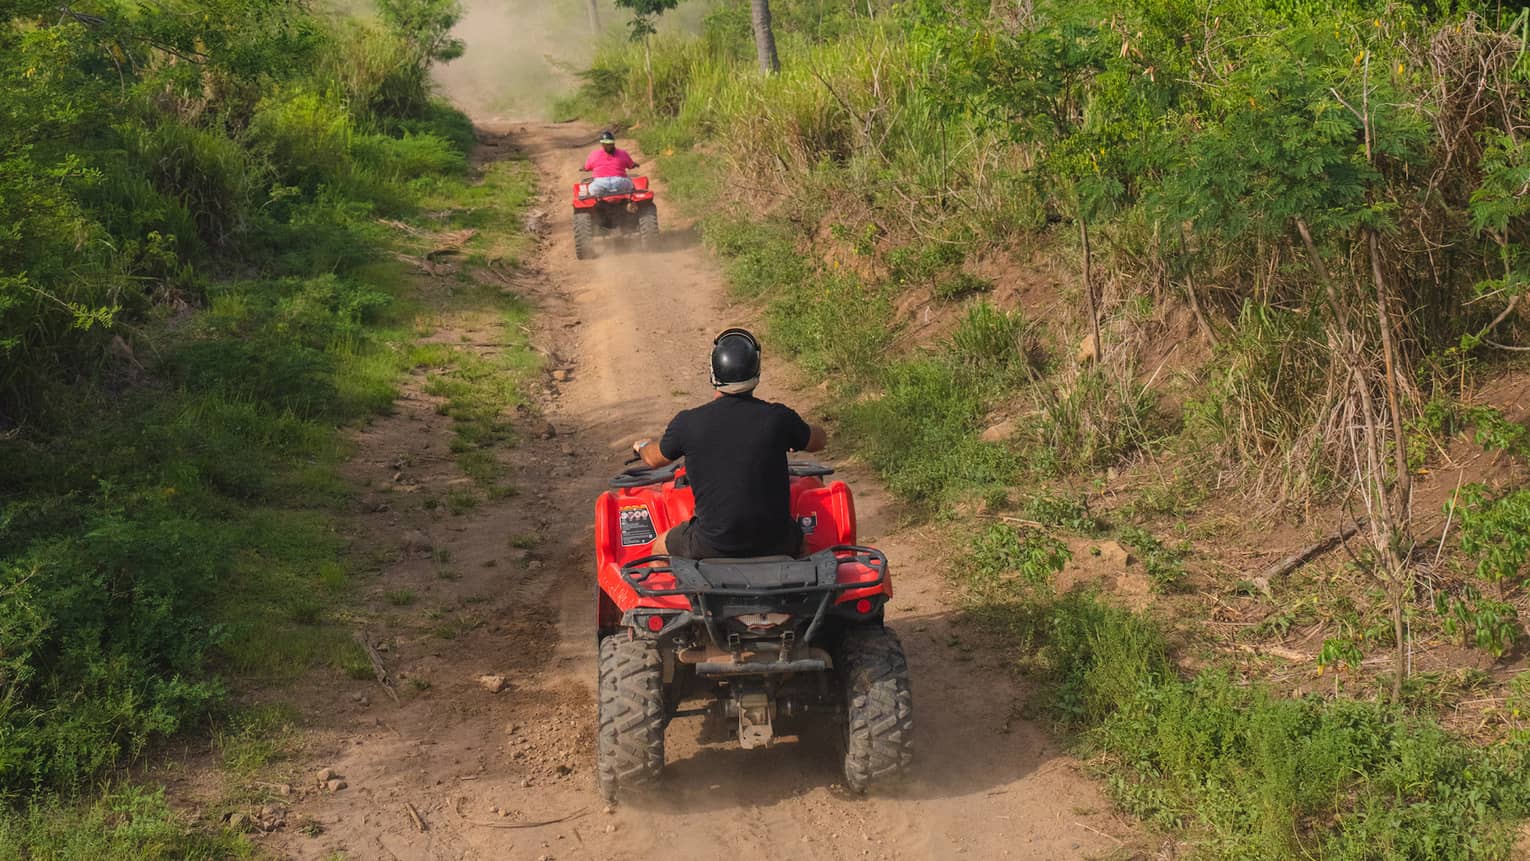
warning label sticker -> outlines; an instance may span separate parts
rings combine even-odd
[[[623,506],[618,514],[621,532],[621,543],[623,547],[628,547],[648,544],[655,540],[656,534],[651,515],[646,505]]]
[[[804,515],[798,517],[798,521],[804,535],[810,536],[815,532],[818,518],[816,514]]]

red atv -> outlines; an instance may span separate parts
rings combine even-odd
[[[856,792],[901,773],[912,760],[912,700],[906,660],[898,637],[883,624],[883,607],[893,594],[887,560],[881,550],[857,545],[855,513],[850,490],[843,482],[822,483],[833,470],[811,462],[791,463],[790,504],[808,540],[808,556],[694,560],[650,553],[656,536],[692,516],[695,501],[683,467],[633,468],[615,477],[595,507],[599,659],[598,774],[604,796],[654,782],[664,769],[664,732],[671,718],[701,716],[720,722],[747,750],[772,743],[777,726],[812,713],[832,715],[840,721],[845,783]]]
[[[646,248],[658,234],[659,226],[653,191],[649,190],[647,176],[631,177],[634,187],[632,191],[596,196],[590,192],[590,179],[583,179],[574,186],[572,223],[576,258],[582,260],[594,257],[594,239],[598,236],[616,235],[637,236],[642,246]]]

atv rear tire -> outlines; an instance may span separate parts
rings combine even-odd
[[[593,215],[588,212],[575,211],[572,218],[574,242],[576,258],[580,260],[591,259],[594,255],[593,241],[595,228]]]
[[[654,205],[649,204],[642,207],[638,216],[638,229],[640,248],[649,248],[658,239],[659,225],[657,210]]]
[[[656,643],[652,640],[632,637],[625,632],[618,632],[601,641],[599,649],[599,682],[597,768],[602,792],[608,801],[614,799],[618,790],[652,783],[658,779],[664,764],[664,737],[666,718],[662,681],[662,663]]]
[[[890,629],[876,627],[848,631],[841,645],[839,665],[844,685],[846,712],[844,769],[847,785],[855,792],[865,792],[874,784],[885,782],[900,775],[912,762],[913,720],[912,698],[906,659],[899,640]]]

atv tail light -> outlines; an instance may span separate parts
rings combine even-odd
[[[865,615],[870,613],[873,608],[873,602],[868,598],[860,598],[855,605],[855,611],[859,614]]]
[[[656,633],[662,630],[665,625],[665,620],[662,616],[656,615],[649,615],[646,620],[646,625],[649,630]]]

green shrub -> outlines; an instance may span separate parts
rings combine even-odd
[[[936,359],[918,359],[893,363],[879,374],[880,396],[847,404],[841,411],[842,433],[884,478],[890,491],[918,505],[937,506],[970,494],[1009,487],[1020,471],[1020,460],[1007,448],[979,441],[976,435],[987,409],[984,399],[950,363]]]
[[[96,861],[100,859],[132,858],[147,861],[209,861],[260,857],[254,847],[238,834],[220,827],[210,831],[199,828],[168,806],[161,792],[152,793],[130,787],[109,789],[97,800],[70,805],[52,802],[31,806],[20,816],[0,818],[0,856],[55,861]]]
[[[258,105],[248,131],[249,139],[256,148],[267,153],[272,164],[277,166],[277,176],[283,182],[313,194],[321,184],[349,178],[352,171],[351,145],[355,131],[352,115],[337,98],[306,90],[294,90],[270,95]]]
[[[151,129],[126,122],[118,130],[132,149],[134,159],[145,166],[148,178],[157,192],[176,203],[195,228],[195,236],[211,247],[223,247],[246,231],[253,207],[257,205],[271,178],[269,166],[226,135],[172,121],[159,123]],[[145,223],[137,229],[173,227],[178,219],[173,216],[156,225]]]
[[[1025,586],[1050,588],[1052,579],[1065,565],[1071,554],[1062,542],[1039,530],[1022,530],[1003,524],[994,524],[976,535],[968,551],[968,558],[964,564],[969,583],[981,589],[981,584],[1001,580],[1007,575],[1017,575]]]
[[[1138,552],[1153,587],[1160,591],[1177,591],[1187,573],[1184,564],[1185,546],[1172,548],[1164,545],[1159,539],[1142,529],[1135,527],[1126,527],[1121,530],[1120,537],[1122,542]]]
[[[1005,312],[984,301],[971,307],[951,337],[948,353],[952,360],[991,385],[1012,381],[1037,370],[1039,349],[1034,339],[1029,336],[1025,320],[1019,312]]]
[[[1071,380],[1057,387],[1046,385],[1031,388],[1038,407],[1036,418],[1024,426],[1030,456],[1037,468],[1056,474],[1113,466],[1146,449],[1167,435],[1152,392],[1132,378],[1129,372],[1091,367],[1080,370]]]

